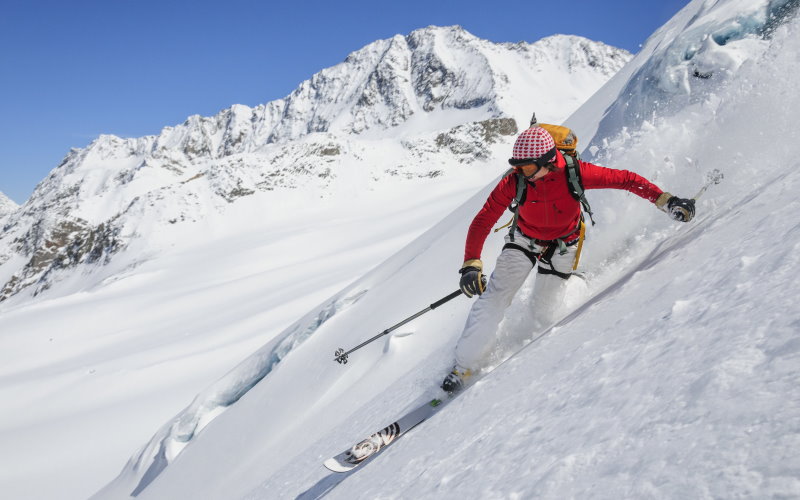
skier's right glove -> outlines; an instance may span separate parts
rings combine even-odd
[[[686,199],[671,195],[670,193],[664,192],[660,196],[656,202],[657,207],[668,214],[674,220],[684,222],[689,222],[695,215],[695,199]]]
[[[482,273],[482,262],[476,258],[465,262],[460,270],[461,276],[460,283],[460,287],[462,291],[466,296],[471,298],[474,295],[480,295],[485,291],[487,279]]]

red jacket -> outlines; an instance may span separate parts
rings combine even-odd
[[[559,151],[556,160],[557,169],[533,183],[528,183],[525,201],[519,208],[518,228],[522,233],[531,238],[543,240],[553,240],[567,235],[576,229],[580,221],[580,203],[573,198],[569,190],[565,168],[566,162]],[[491,193],[485,204],[472,221],[467,236],[465,248],[465,261],[480,258],[484,242],[492,228],[512,201],[516,195],[517,184],[516,175],[508,175],[500,181]],[[627,190],[653,203],[662,194],[662,190],[644,178],[630,171],[606,168],[580,160],[581,177],[585,190],[607,188]],[[576,233],[566,240],[577,238]]]

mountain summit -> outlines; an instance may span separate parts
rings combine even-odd
[[[7,197],[4,193],[0,192],[0,218],[1,218],[17,210],[19,207],[14,201]]]

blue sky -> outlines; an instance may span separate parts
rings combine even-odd
[[[131,138],[158,133],[165,126],[179,124],[192,114],[208,116],[237,103],[253,106],[287,96],[298,84],[320,70],[341,62],[349,53],[374,41],[430,25],[460,25],[479,37],[498,42],[534,41],[555,33],[577,34],[636,52],[646,38],[685,5],[689,0],[621,0],[557,2],[536,1],[410,0],[388,2],[353,0],[348,2],[243,0],[194,1],[110,0],[2,0],[0,14],[0,190],[19,204],[27,199],[37,183],[55,167],[72,147],[85,147],[102,132]]]

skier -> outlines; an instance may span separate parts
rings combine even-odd
[[[517,209],[517,223],[512,226],[488,283],[482,273],[481,250],[491,229],[518,193],[516,175],[508,175],[496,186],[470,225],[466,238],[464,263],[461,268],[460,288],[467,297],[479,295],[470,312],[455,351],[455,366],[442,382],[442,388],[450,394],[459,391],[468,377],[482,366],[496,344],[496,331],[505,311],[533,268],[538,264],[538,272],[531,301],[532,312],[537,315],[547,314],[562,297],[566,280],[570,278],[582,222],[581,205],[571,194],[565,168],[567,163],[562,152],[557,149],[552,135],[537,124],[534,117],[530,127],[517,136],[509,162],[526,180],[525,200]],[[676,220],[687,222],[695,215],[694,200],[676,197],[662,190],[644,178],[630,171],[606,168],[578,160],[584,189],[624,189],[653,203]]]

